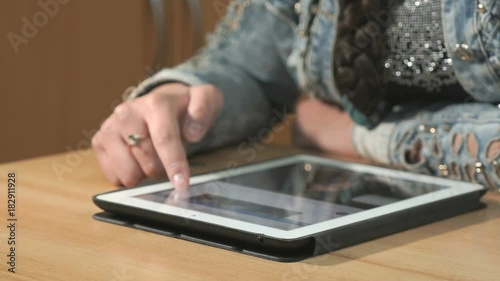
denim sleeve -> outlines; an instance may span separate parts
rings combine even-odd
[[[181,82],[189,85],[212,84],[220,89],[224,97],[224,106],[216,122],[203,140],[198,143],[187,145],[188,154],[211,149],[257,136],[262,138],[276,122],[292,109],[299,95],[299,91],[295,82],[285,65],[285,58],[292,49],[293,39],[293,22],[269,10],[267,0],[235,0],[230,4],[226,15],[218,24],[214,33],[208,37],[208,43],[198,54],[182,64],[170,69],[164,69],[141,83],[127,98],[134,98],[147,93],[160,84],[171,82]],[[293,3],[289,8],[292,12]]]
[[[479,183],[493,189],[500,189],[500,107],[489,103],[478,103],[446,104],[442,103],[429,105],[411,105],[397,109],[376,130],[370,131],[356,127],[353,132],[353,138],[357,150],[363,156],[410,171],[453,179]]]

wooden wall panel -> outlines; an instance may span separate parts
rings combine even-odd
[[[168,63],[169,66],[175,65],[180,63],[192,56],[196,50],[193,25],[188,6],[184,0],[173,0],[169,2],[167,14],[171,16],[170,20],[172,36],[172,54],[171,59]],[[231,0],[219,0],[203,1],[199,1],[202,5],[203,29],[204,36],[200,41],[205,42],[206,35],[214,30],[215,25],[219,18],[223,16]]]
[[[73,0],[64,5],[52,6],[53,13],[49,16],[39,4],[38,0],[0,1],[0,85],[0,162],[10,161],[73,149],[89,138],[82,133],[97,129],[101,120],[107,116],[125,88],[143,79],[146,66],[143,53],[144,49],[145,19],[149,14],[145,1],[95,0]],[[20,44],[16,52],[7,36],[13,33],[23,37],[28,34],[27,42]],[[27,33],[23,36],[24,19],[32,23],[38,30],[32,34]],[[45,3],[59,3],[54,0],[41,0]]]

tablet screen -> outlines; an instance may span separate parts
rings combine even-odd
[[[225,178],[219,180],[191,186],[185,191],[166,190],[134,196],[139,199],[197,211],[283,230],[290,230],[379,207],[449,187],[387,176],[353,171],[336,167],[323,166],[303,162]]]

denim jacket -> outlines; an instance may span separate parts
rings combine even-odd
[[[251,142],[249,135],[265,135],[278,119],[293,109],[300,94],[306,94],[329,103],[340,104],[358,125],[353,129],[353,141],[355,147],[361,155],[379,162],[388,163],[411,170],[500,186],[498,155],[486,152],[494,139],[500,139],[500,110],[492,104],[500,102],[500,0],[442,0],[442,13],[445,44],[454,62],[455,73],[461,85],[475,100],[475,104],[451,105],[411,105],[407,107],[396,107],[388,114],[384,112],[370,116],[363,115],[347,99],[342,98],[335,86],[332,65],[333,48],[336,40],[336,27],[339,14],[339,3],[335,0],[235,0],[229,6],[227,15],[220,22],[213,35],[209,36],[207,46],[191,59],[176,67],[162,70],[142,83],[130,94],[129,99],[143,95],[159,84],[178,81],[191,85],[208,83],[216,85],[224,94],[225,106],[215,125],[202,142],[189,147],[190,151],[204,150],[240,141],[239,151],[249,153],[247,147]],[[454,153],[452,144],[459,135],[465,144],[468,136],[473,136],[479,147],[477,154],[459,147],[460,153]],[[416,163],[409,163],[404,154],[419,142],[424,156]],[[479,132],[474,131],[475,122],[480,122],[482,128]],[[382,13],[378,17],[381,21],[388,16]],[[482,179],[484,172],[488,178]],[[475,173],[470,172],[472,166]]]

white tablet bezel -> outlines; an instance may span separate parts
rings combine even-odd
[[[378,167],[306,155],[296,155],[241,167],[192,177],[189,184],[193,185],[218,180],[225,178],[296,163],[308,162],[325,166],[337,167],[363,173],[371,173],[376,175],[387,176],[425,183],[441,185],[449,187],[445,189],[432,192],[390,204],[322,222],[290,230],[284,230],[209,214],[201,212],[135,198],[135,196],[172,189],[172,184],[168,182],[153,184],[136,188],[121,190],[96,196],[97,200],[107,201],[112,203],[166,214],[216,225],[284,240],[291,240],[355,223],[411,208],[484,189],[482,185],[434,177]]]

